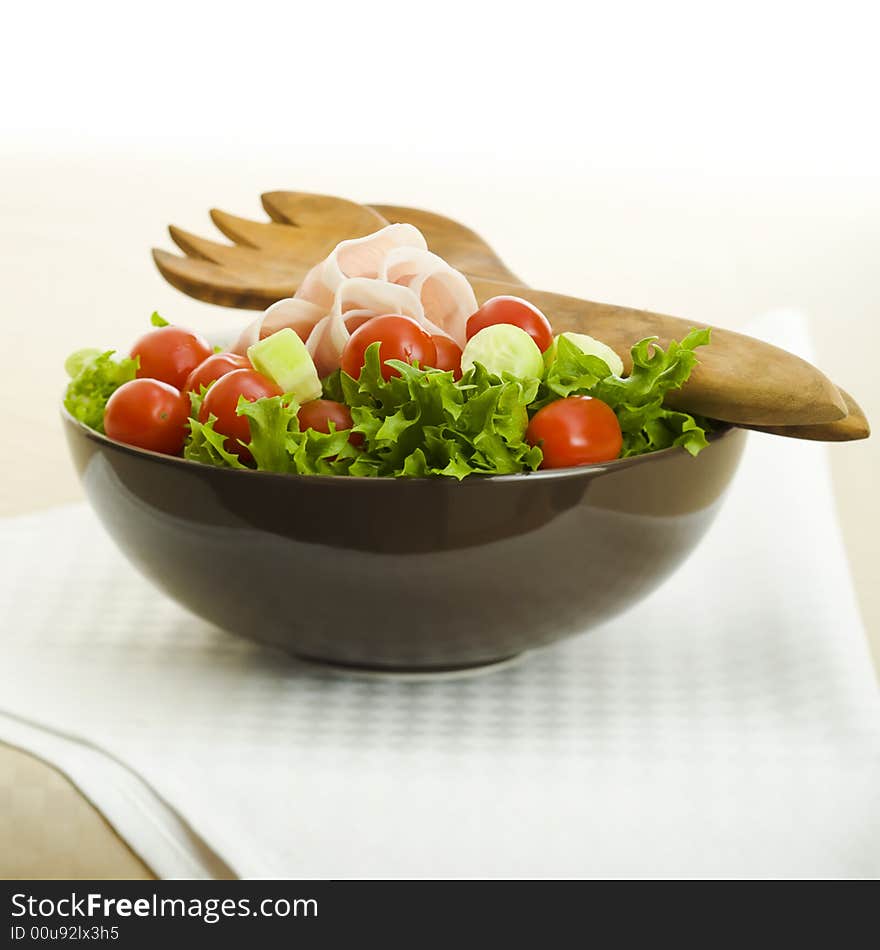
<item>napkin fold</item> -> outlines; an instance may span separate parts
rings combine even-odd
[[[871,877],[880,875],[880,831],[876,803],[880,779],[880,701],[837,524],[824,445],[751,433],[741,468],[717,521],[695,554],[661,589],[620,617],[586,634],[527,656],[524,662],[477,679],[421,683],[338,678],[320,674],[281,653],[234,638],[191,616],[158,593],[124,561],[84,506],[8,520],[0,526],[4,564],[0,585],[4,624],[0,649],[0,734],[57,762],[108,815],[106,773],[93,759],[101,749],[129,776],[135,775],[151,805],[140,819],[118,808],[111,819],[135,850],[166,877],[214,873],[189,850],[205,846],[238,876],[257,877]],[[802,320],[793,314],[777,314],[755,333],[803,354],[808,349]],[[64,753],[14,729],[23,720],[67,737]],[[189,857],[156,850],[172,819],[182,823],[171,836]]]
[[[53,765],[78,786],[124,840],[136,842],[136,851],[158,877],[204,880],[228,879],[234,876],[224,864],[146,783],[123,764],[102,751],[46,727],[41,727],[10,715],[0,714],[0,736],[6,743],[25,750]]]

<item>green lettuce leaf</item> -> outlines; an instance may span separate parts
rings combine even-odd
[[[341,383],[341,369],[338,369],[322,380],[323,398],[333,400],[339,402],[344,402],[344,395]]]
[[[564,336],[558,336],[556,343],[555,357],[547,370],[545,377],[545,386],[554,396],[565,397],[575,394],[582,394],[592,389],[599,381],[613,375],[606,362],[599,357],[591,354],[586,354]]]
[[[190,412],[189,414],[191,418],[198,419],[202,404],[209,387],[201,383],[198,393],[191,390],[187,393],[190,401]]]
[[[378,343],[367,349],[364,368],[357,380],[340,371],[323,380],[324,396],[346,402],[353,416],[354,430],[365,438],[362,448],[351,445],[348,431],[321,433],[311,429],[301,432],[297,417],[298,405],[289,395],[239,402],[236,412],[248,418],[252,441],[247,445],[256,469],[282,473],[420,478],[438,476],[460,479],[473,474],[506,474],[536,469],[542,459],[541,451],[525,442],[529,403],[536,398],[537,384],[497,378],[478,365],[458,384],[450,372],[420,369],[402,362],[390,361],[400,374],[386,381],[382,375]],[[213,419],[203,425],[194,419],[185,457],[215,465],[241,467],[240,460],[226,451],[224,438],[213,430]],[[202,397],[192,395],[193,412],[196,416]]]
[[[214,415],[210,415],[207,421],[203,423],[196,418],[189,418],[190,434],[184,447],[184,458],[215,466],[241,469],[246,467],[239,459],[237,455],[226,449],[227,437],[215,431],[214,426],[217,420]]]
[[[291,471],[291,447],[288,443],[290,435],[299,433],[297,414],[299,406],[294,400],[285,396],[264,397],[251,403],[240,396],[236,412],[249,420],[251,439],[248,448],[259,470],[283,473]]]
[[[349,441],[349,434],[347,430],[324,433],[309,429],[294,439],[292,444],[296,445],[293,455],[294,471],[299,474],[340,475],[351,474],[352,464],[359,459],[359,452]],[[375,472],[366,471],[367,476]]]
[[[65,370],[70,378],[63,403],[72,416],[100,433],[104,431],[103,421],[106,404],[110,397],[120,386],[136,377],[139,360],[128,358],[114,358],[115,350],[82,349],[71,354],[65,362]],[[153,327],[163,327],[169,325],[155,310],[149,318]]]
[[[606,402],[616,413],[623,435],[622,457],[629,457],[677,445],[694,455],[707,445],[707,432],[711,430],[710,422],[702,418],[667,408],[663,404],[668,393],[681,387],[687,380],[698,361],[695,349],[710,342],[710,329],[694,329],[681,341],[671,341],[666,351],[656,343],[656,338],[645,338],[632,347],[632,372],[624,378],[613,375],[604,361],[595,356],[585,354],[564,337],[560,337],[555,358],[549,367],[537,401],[529,408],[533,412],[557,398],[573,395],[589,395]]]
[[[113,359],[115,351],[111,350],[106,351],[88,350],[72,354],[64,364],[72,377],[65,392],[64,405],[73,417],[93,429],[103,433],[103,420],[105,407],[111,395],[123,384],[135,378],[138,365],[137,359],[124,358],[120,360]]]
[[[102,355],[102,350],[95,348],[87,348],[76,351],[68,356],[64,365],[65,371],[70,379],[73,379],[79,375],[82,370]]]
[[[541,452],[524,441],[528,418],[528,405],[537,395],[537,384],[493,376],[478,364],[457,384],[451,372],[417,368],[400,361],[387,361],[400,373],[386,381],[382,375],[378,344],[371,345],[365,353],[365,365],[357,381],[343,372],[324,391],[339,392],[351,410],[355,430],[364,436],[364,449],[349,469],[349,474],[415,477],[441,476],[461,479],[471,474],[498,475],[536,469],[541,462]]]
[[[240,397],[236,412],[248,419],[251,439],[247,445],[251,458],[251,466],[259,470],[284,474],[349,474],[349,469],[359,457],[359,451],[350,444],[348,431],[336,431],[332,424],[330,433],[323,433],[312,430],[300,431],[297,415],[300,406],[290,394],[263,398],[252,402]],[[213,430],[213,416],[210,427],[194,425],[192,436],[185,451],[187,457],[217,465],[244,467],[239,460],[225,451],[223,438]],[[366,470],[363,474],[376,474]]]
[[[707,420],[664,407],[663,402],[667,394],[683,385],[698,362],[696,348],[710,343],[710,329],[693,329],[681,342],[672,340],[665,351],[650,338],[640,341],[631,350],[633,366],[630,375],[624,378],[609,376],[595,384],[593,395],[609,404],[618,415],[624,439],[622,457],[628,457],[676,445],[696,456],[707,444],[706,433],[711,430]]]
[[[530,417],[549,402],[574,395],[589,395],[604,400],[615,411],[623,434],[622,458],[679,445],[695,456],[707,444],[708,420],[663,405],[668,393],[684,384],[698,361],[695,350],[709,342],[709,330],[692,330],[682,342],[671,342],[665,351],[650,337],[632,347],[632,373],[618,378],[600,357],[583,353],[572,341],[560,336],[542,382],[495,375],[478,363],[456,383],[452,373],[389,360],[398,374],[385,380],[377,342],[366,350],[364,367],[356,380],[339,369],[322,381],[324,397],[345,403],[351,411],[355,431],[363,436],[363,446],[352,446],[348,431],[300,431],[297,414],[300,406],[290,394],[250,402],[241,398],[236,412],[248,419],[250,435],[245,462],[229,449],[227,437],[216,431],[214,415],[203,423],[198,418],[206,390],[190,394],[190,433],[183,452],[186,458],[215,466],[296,474],[423,478],[437,476],[460,480],[471,475],[500,475],[536,470],[542,461],[541,449],[524,440]],[[119,386],[136,376],[137,360],[113,360],[113,351],[82,350],[72,355],[65,364],[71,377],[64,404],[76,418],[101,431],[106,401]],[[154,313],[152,323],[162,327],[166,322]]]

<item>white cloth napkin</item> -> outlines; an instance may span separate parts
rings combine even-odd
[[[145,863],[161,878],[226,879],[234,876],[229,869],[156,794],[142,779],[121,763],[85,742],[77,741],[46,727],[40,727],[10,715],[0,714],[0,737],[7,743],[23,749],[51,763],[83,790],[95,806],[125,839],[136,843],[136,848]]]
[[[701,547],[664,587],[623,616],[590,633],[534,654],[517,666],[469,680],[419,683],[334,678],[320,675],[281,654],[219,632],[167,601],[123,561],[87,509],[78,507],[8,521],[2,525],[0,709],[103,749],[134,772],[238,875],[252,877],[472,877],[493,876],[872,877],[880,875],[880,702],[834,513],[824,446],[754,434],[722,513]],[[765,325],[765,335],[795,350],[806,347],[800,320],[783,315]],[[135,851],[148,855],[156,827],[123,828]],[[86,793],[99,798],[101,777],[81,770],[77,780]],[[165,873],[186,875],[181,862],[168,859]]]

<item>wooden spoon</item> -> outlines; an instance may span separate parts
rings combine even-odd
[[[263,203],[273,222],[253,222],[213,210],[213,222],[236,244],[230,245],[209,241],[173,227],[171,237],[188,256],[182,258],[157,249],[153,252],[157,266],[169,282],[191,296],[229,307],[261,309],[294,292],[310,266],[325,256],[339,240],[368,234],[385,224],[387,219],[376,210],[337,198],[290,192],[272,192],[263,196]],[[713,328],[713,343],[701,353],[701,361],[690,380],[670,403],[710,417],[747,426],[823,426],[847,416],[848,406],[830,380],[806,362],[778,348],[728,330]],[[529,288],[519,283],[482,240],[467,228],[436,215],[416,211],[422,225],[430,225],[428,242],[456,266],[468,261],[488,276],[473,274],[465,268],[480,302],[497,294],[512,293],[530,300],[544,311],[556,329],[587,332],[611,344],[628,366],[630,345],[639,338],[657,336],[661,345],[687,334],[692,322],[651,312],[597,303]]]
[[[750,425],[744,427],[777,435],[814,441],[841,442],[865,439],[870,436],[870,426],[862,409],[849,393],[838,387],[839,392],[843,398],[849,413],[842,419],[823,424],[788,426],[764,426]]]

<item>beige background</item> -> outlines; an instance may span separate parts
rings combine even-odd
[[[173,159],[147,148],[128,149],[118,145],[54,156],[46,147],[9,150],[0,160],[0,252],[4,292],[0,362],[6,425],[6,464],[0,466],[0,514],[17,514],[79,499],[82,495],[67,459],[57,416],[66,353],[83,346],[126,345],[144,328],[155,307],[169,319],[211,330],[233,328],[243,317],[186,299],[163,283],[148,257],[150,245],[171,246],[163,230],[169,222],[210,235],[207,209],[215,204],[237,214],[259,216],[258,192],[278,188],[325,191],[353,198],[424,206],[459,218],[485,235],[513,270],[537,286],[676,314],[737,328],[769,307],[792,306],[808,313],[821,367],[856,396],[873,420],[880,418],[880,318],[877,264],[880,247],[880,185],[868,175],[833,176],[622,168],[613,171],[555,155],[510,162],[485,154],[480,162],[449,155],[419,155],[418,174],[404,151],[356,162],[336,148],[311,146],[284,157],[191,150]],[[140,876],[148,872],[57,772],[16,751],[0,748],[0,876]],[[876,586],[880,521],[880,441],[831,447],[837,504],[866,625],[880,658],[880,592]],[[797,479],[797,471],[777,471],[767,477]]]

